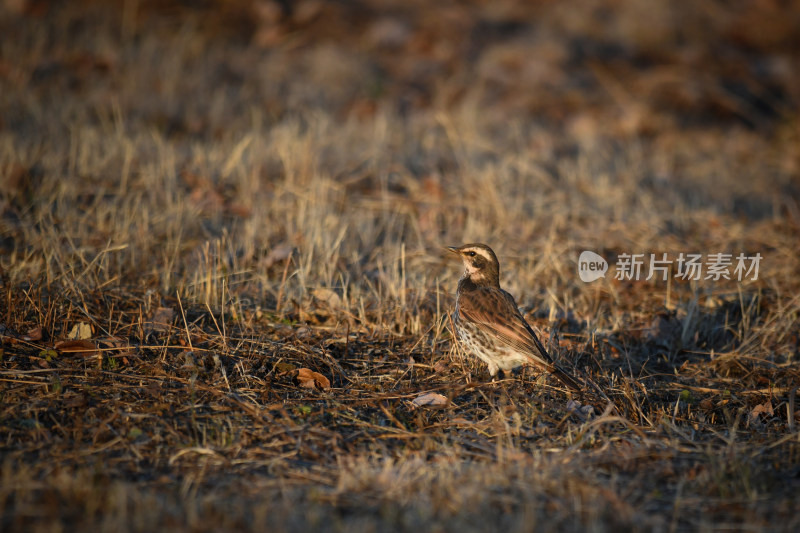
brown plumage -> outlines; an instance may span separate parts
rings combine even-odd
[[[518,309],[513,297],[499,286],[499,263],[492,249],[483,244],[474,243],[456,247],[447,247],[450,251],[459,255],[465,265],[465,272],[459,281],[453,321],[459,340],[467,352],[474,354],[487,364],[492,378],[501,370],[507,371],[523,364],[530,364],[550,372],[564,384],[575,391],[580,391],[581,387],[575,379],[556,365]]]

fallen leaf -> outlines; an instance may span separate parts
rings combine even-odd
[[[768,400],[762,404],[757,405],[748,413],[748,426],[752,427],[756,429],[763,427],[762,418],[766,419],[774,416],[774,411],[770,400]]]
[[[172,308],[164,307],[159,307],[154,312],[152,316],[144,325],[145,334],[148,335],[154,332],[167,332],[171,328],[175,312]]]
[[[324,390],[330,389],[330,382],[325,376],[317,372],[315,372],[307,368],[301,368],[296,371],[294,378],[301,387],[312,388],[318,388]]]
[[[92,336],[92,330],[90,325],[84,322],[80,322],[73,327],[70,332],[67,336],[67,339],[72,340],[79,340],[90,339]]]
[[[94,342],[83,339],[78,339],[76,340],[65,340],[56,342],[54,348],[63,355],[74,355],[82,357],[88,357],[100,355]]]
[[[103,357],[96,344],[92,341],[84,339],[77,339],[75,340],[67,340],[59,341],[54,344],[54,348],[63,355],[69,355],[81,357],[89,360],[94,359],[99,369],[102,365]]]
[[[757,405],[751,412],[751,416],[755,417],[761,415],[773,416],[774,412],[773,408],[771,404],[771,401],[767,400],[764,404]]]
[[[40,341],[43,337],[43,332],[41,326],[29,330],[27,334],[22,337],[23,340],[30,341]]]
[[[413,410],[423,406],[436,409],[445,407],[448,403],[448,399],[444,396],[438,393],[423,393],[410,402]]]

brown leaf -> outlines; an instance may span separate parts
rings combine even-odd
[[[757,416],[761,415],[770,416],[774,416],[774,411],[770,400],[768,400],[764,403],[756,406],[751,412],[751,416]]]
[[[752,409],[748,415],[748,425],[757,429],[763,426],[762,418],[767,419],[774,416],[774,411],[770,400],[768,400],[762,404],[757,405]]]
[[[301,368],[296,371],[294,378],[299,386],[309,388],[317,388],[323,390],[330,389],[330,382],[325,376],[317,372],[315,372],[307,368]]]
[[[27,332],[27,334],[23,336],[23,340],[30,341],[38,341],[43,338],[43,334],[42,327],[38,325],[38,327],[33,328]]]
[[[100,354],[95,343],[89,340],[81,339],[75,340],[65,340],[56,342],[54,348],[61,353],[65,355],[73,355],[81,357],[86,357],[99,356]]]
[[[304,368],[298,370],[295,376],[295,380],[296,380],[299,386],[309,388],[315,388],[315,381],[311,370]]]
[[[445,407],[448,403],[448,399],[444,396],[438,393],[431,392],[422,394],[411,401],[412,410],[423,406],[436,409]]]

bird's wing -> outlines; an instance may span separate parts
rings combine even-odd
[[[522,353],[527,354],[533,361],[542,365],[548,369],[552,369],[552,360],[544,349],[535,333],[526,322],[517,308],[512,296],[501,289],[492,286],[465,292],[460,295],[458,308],[462,319],[477,325],[484,331],[493,336],[503,343]]]

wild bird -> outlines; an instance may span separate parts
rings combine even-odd
[[[507,371],[525,364],[529,364],[548,371],[568,387],[577,392],[581,391],[581,386],[570,374],[557,366],[519,310],[512,295],[499,286],[499,262],[493,250],[485,244],[473,243],[455,247],[448,247],[449,251],[459,255],[465,267],[464,275],[459,279],[453,322],[457,336],[463,348],[485,362],[493,379],[500,370]]]

